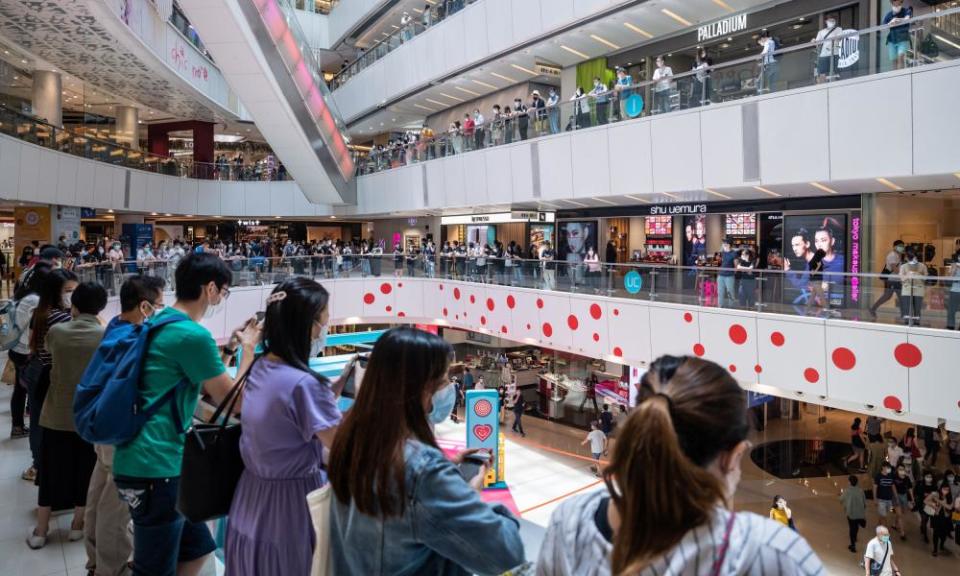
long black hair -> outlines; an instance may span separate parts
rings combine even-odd
[[[67,282],[78,281],[77,275],[66,269],[55,269],[45,276],[43,284],[39,288],[39,300],[32,317],[31,347],[31,351],[36,352],[44,348],[43,339],[46,335],[45,325],[53,309],[65,309],[62,305],[62,295],[63,289]]]
[[[446,374],[453,356],[452,346],[439,336],[410,327],[398,327],[388,331],[375,344],[355,403],[339,427],[331,450],[329,471],[331,484],[338,501],[347,504],[352,499],[359,513],[382,518],[402,515],[406,505],[404,445],[409,438],[437,448],[437,444],[423,405],[424,394],[432,394],[449,383]]]
[[[326,378],[309,368],[309,359],[313,324],[318,320],[329,302],[329,292],[318,283],[309,278],[293,277],[276,286],[268,299],[263,328],[263,347],[265,352],[275,354],[291,366],[314,375],[319,381],[324,382]]]
[[[20,300],[31,294],[39,294],[46,281],[47,277],[53,269],[51,264],[47,262],[39,261],[33,267],[26,281],[21,283],[17,288],[14,295],[14,300]]]

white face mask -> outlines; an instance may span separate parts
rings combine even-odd
[[[62,296],[62,300],[61,304],[63,308],[68,310],[72,308],[72,300],[73,290],[64,292]]]
[[[319,336],[311,341],[310,358],[316,357],[323,351],[326,346],[326,342],[328,331],[328,326],[325,325],[321,327],[321,331]]]
[[[829,19],[826,23],[826,26],[829,28],[834,28],[836,25],[836,21],[830,20]]]
[[[203,319],[209,319],[213,317],[224,308],[226,298],[222,294],[219,303],[213,305],[209,304],[203,314]]]

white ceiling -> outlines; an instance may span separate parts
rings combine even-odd
[[[350,136],[358,141],[383,132],[421,125],[427,116],[440,111],[503,89],[511,85],[534,80],[536,76],[520,68],[532,69],[537,62],[551,63],[565,68],[624,49],[659,41],[666,37],[689,31],[693,27],[730,14],[772,3],[768,0],[652,0],[575,29],[472,70],[389,106],[349,128]],[[664,9],[683,19],[685,24],[668,15]],[[578,51],[582,56],[562,47]]]

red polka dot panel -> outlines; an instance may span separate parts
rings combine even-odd
[[[593,319],[598,320],[602,317],[602,307],[598,304],[595,303],[590,306],[590,314]]]
[[[913,368],[919,365],[922,361],[922,353],[918,347],[909,343],[902,343],[895,348],[894,355],[898,363],[908,368]]]
[[[568,325],[571,330],[576,331],[579,326],[579,322],[577,316],[570,314],[567,320]]]
[[[548,322],[543,324],[542,329],[543,334],[548,338],[552,337],[553,331],[552,325]]]
[[[804,378],[810,383],[814,383],[818,382],[820,378],[820,374],[816,369],[812,368],[807,368],[804,372]]]
[[[371,293],[367,293],[366,295],[365,293],[363,300],[365,304],[370,305],[374,303],[375,301],[375,296]]]
[[[853,369],[856,364],[856,357],[852,350],[844,347],[839,347],[832,352],[832,360],[834,364],[838,369],[847,371]]]
[[[486,305],[489,311],[494,311],[495,307],[495,303],[493,299],[491,298],[487,298],[486,303]]]
[[[728,333],[731,341],[738,345],[744,344],[747,340],[748,335],[746,329],[742,325],[738,324],[733,324],[729,329]]]
[[[700,357],[704,356],[705,352],[705,348],[702,344],[698,343],[693,346],[693,351],[696,356]]]
[[[536,301],[536,304],[538,309],[542,309],[544,307],[544,303],[542,299],[540,298],[539,297]]]
[[[614,347],[613,350],[613,355],[617,357],[621,357],[623,356],[623,352],[621,348],[619,347]]]
[[[683,318],[686,323],[692,323],[693,321],[693,316],[691,313],[687,312],[683,314]]]
[[[392,292],[392,288],[391,284],[387,283],[382,283],[380,287],[380,291],[385,295],[389,294]]]
[[[884,407],[891,410],[899,411],[903,409],[903,405],[901,400],[895,396],[889,395],[884,398],[883,403]]]
[[[782,347],[785,342],[785,337],[780,331],[776,331],[771,334],[770,339],[772,344],[777,347]]]
[[[514,309],[516,305],[516,301],[513,295],[508,295],[506,300],[508,308],[510,309]]]

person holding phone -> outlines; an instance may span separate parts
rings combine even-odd
[[[339,427],[329,458],[330,479],[334,495],[330,519],[330,559],[334,574],[499,574],[523,564],[525,558],[518,522],[504,506],[484,504],[479,494],[488,465],[480,466],[469,483],[457,467],[478,450],[466,451],[449,460],[439,448],[432,428],[448,419],[455,403],[456,390],[447,376],[453,353],[451,345],[438,336],[410,327],[397,327],[386,332],[373,347],[363,385],[354,404]]]

